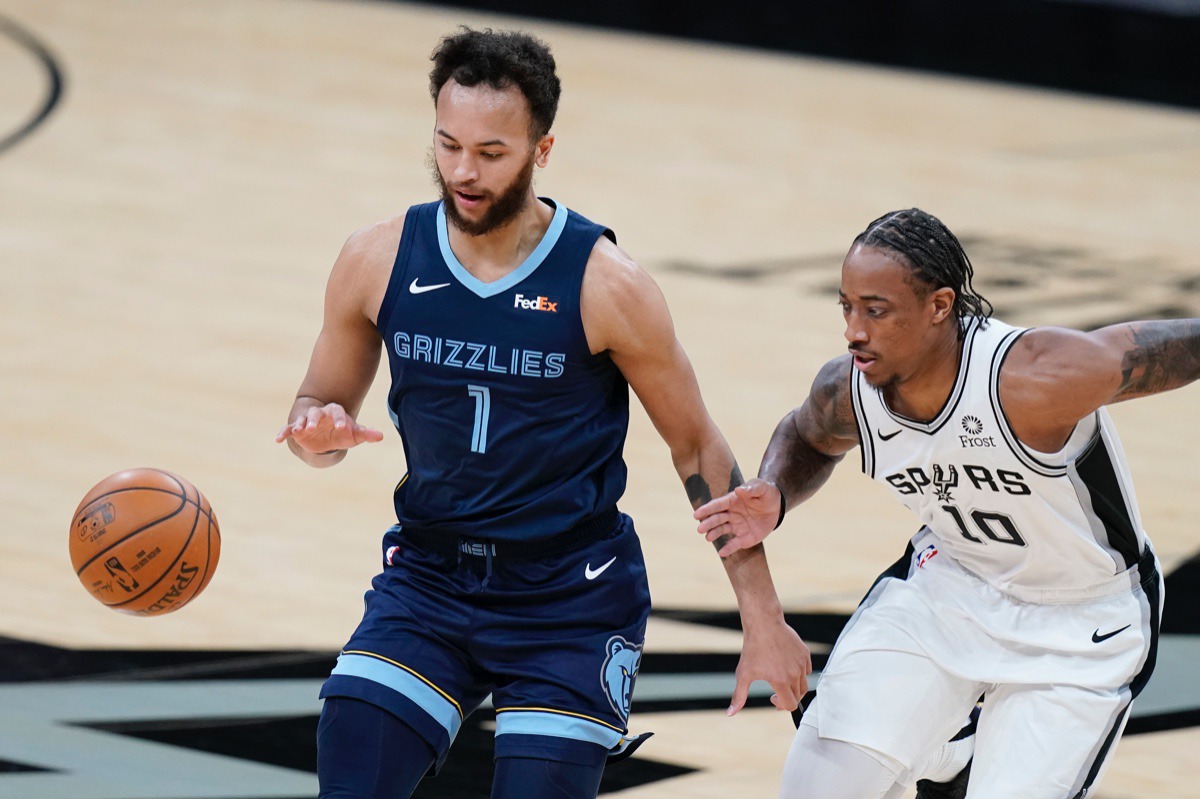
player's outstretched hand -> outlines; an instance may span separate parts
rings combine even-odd
[[[311,453],[320,454],[349,449],[362,443],[382,441],[383,432],[358,424],[337,402],[311,407],[281,428],[276,437],[277,444],[291,438],[301,448]]]
[[[758,679],[768,682],[773,691],[770,701],[779,710],[794,711],[808,690],[808,675],[812,672],[811,652],[795,631],[780,617],[769,623],[763,622],[748,624],[743,618],[744,632],[743,650],[736,671],[736,684],[727,715],[732,716],[745,705],[751,684]]]
[[[716,498],[698,508],[693,517],[699,521],[698,531],[710,542],[726,539],[717,553],[723,558],[739,550],[751,547],[761,542],[775,527],[779,518],[781,493],[774,485],[759,478],[753,478],[726,495]]]

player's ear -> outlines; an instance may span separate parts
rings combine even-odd
[[[534,162],[537,167],[544,168],[547,164],[550,152],[555,140],[554,134],[547,133],[535,142],[535,147]]]
[[[928,301],[932,316],[933,324],[939,324],[953,317],[954,304],[956,297],[956,293],[951,287],[942,287],[930,293]]]

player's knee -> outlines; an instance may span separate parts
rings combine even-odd
[[[849,742],[820,737],[813,725],[801,724],[785,762],[783,779],[779,795],[780,799],[878,799],[887,795],[896,785],[901,767],[885,755]]]
[[[496,770],[491,799],[527,799],[532,796],[548,799],[593,799],[597,796],[603,771],[603,764],[583,764],[533,758],[513,757],[501,757],[496,760]]]
[[[318,729],[318,777],[321,799],[402,799],[409,796],[437,758],[433,748],[411,727],[387,711],[369,703],[343,697],[332,697],[325,700]]]

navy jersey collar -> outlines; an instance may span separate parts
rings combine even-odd
[[[438,204],[436,227],[439,245],[443,258],[452,275],[466,288],[482,298],[488,298],[513,287],[533,273],[549,254],[557,242],[566,224],[567,211],[564,205],[556,204],[553,218],[541,241],[520,266],[507,275],[495,281],[488,283],[475,278],[459,261],[450,247],[448,233],[448,223],[443,202]]]

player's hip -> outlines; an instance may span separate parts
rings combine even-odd
[[[1063,683],[1111,688],[1144,680],[1153,666],[1157,647],[1162,582],[1151,552],[1142,565],[1142,578],[1132,591],[1088,602],[1046,605],[1022,602],[985,583],[948,558],[931,554],[932,537],[916,536],[908,567],[877,583],[850,622],[836,646],[829,666],[835,668],[840,657],[855,649],[894,649],[928,656],[949,671],[965,678],[992,683]]]

